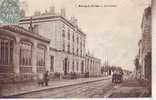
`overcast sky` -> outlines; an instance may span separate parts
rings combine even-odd
[[[107,57],[109,64],[123,66],[123,68],[132,70],[133,68],[134,70],[134,59],[137,54],[138,50],[138,42],[141,37],[141,22],[144,9],[146,7],[150,4],[151,0],[26,0],[28,4],[27,15],[32,15],[32,13],[36,10],[38,10],[43,11],[47,9],[51,6],[55,6],[58,13],[61,8],[66,8],[67,19],[68,18],[72,17],[70,16],[75,16],[78,20],[79,26],[82,30],[87,35],[86,42],[87,42],[86,46],[95,56],[99,58],[104,62]],[[79,3],[81,5],[89,4],[90,6],[91,4],[98,5],[117,5],[114,7],[89,7],[85,8],[83,7],[78,7]],[[20,0],[23,1],[25,0]]]

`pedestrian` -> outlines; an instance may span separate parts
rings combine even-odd
[[[123,80],[123,76],[124,74],[122,70],[121,71],[120,75],[121,73],[121,83]]]
[[[48,86],[49,76],[49,72],[47,70],[44,74],[44,80],[45,86]]]
[[[112,79],[112,83],[115,83],[115,72],[113,72]]]
[[[118,72],[114,71],[112,77],[112,83],[115,83],[116,85],[117,79],[117,73]]]
[[[37,76],[37,82],[39,86],[43,86],[44,84],[44,77],[43,73],[38,73]]]
[[[116,84],[119,84],[120,82],[120,74],[118,70],[117,69],[116,76]]]

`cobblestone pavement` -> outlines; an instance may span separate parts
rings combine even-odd
[[[1,87],[0,96],[2,97],[6,96],[7,97],[13,95],[25,93],[35,91],[39,91],[51,88],[54,88],[66,86],[74,84],[81,84],[79,83],[94,81],[99,80],[112,78],[110,77],[99,77],[95,78],[81,78],[73,80],[63,80],[53,81],[49,82],[49,86],[45,87],[46,86],[38,86],[36,82],[21,83],[17,84],[6,84]]]
[[[19,98],[95,98],[104,97],[104,93],[105,93],[110,90],[113,86],[112,82],[111,84],[111,79],[107,79],[109,80],[105,80],[94,82],[89,82],[84,84],[74,85],[63,87],[61,88],[49,89],[42,91],[34,92],[27,94],[16,96],[14,97]]]

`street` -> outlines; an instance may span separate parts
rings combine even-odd
[[[125,76],[124,80],[120,83],[117,84],[113,83],[112,84],[112,79],[109,75],[109,77],[89,78],[85,78],[73,80],[52,81],[49,84],[49,86],[38,86],[37,84],[31,83],[27,84],[29,83],[24,84],[22,83],[10,86],[9,85],[7,86],[7,85],[3,87],[3,91],[1,91],[1,96],[5,98],[108,98],[131,97],[148,97],[150,94],[150,90],[148,90],[148,86],[146,83],[146,81],[133,79],[131,75],[128,76]],[[9,88],[5,88],[5,87],[10,87],[10,90]],[[16,91],[12,91],[16,89]]]
[[[96,98],[100,97],[104,97],[104,94],[108,92],[113,86],[112,82],[111,84],[111,79],[107,79],[107,80],[98,81],[94,82],[84,83],[85,84],[74,85],[58,88],[53,89],[49,89],[42,91],[32,92],[20,95],[14,96],[16,98],[89,98],[96,97]]]

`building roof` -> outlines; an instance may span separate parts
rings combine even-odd
[[[78,28],[76,29],[82,34],[86,36],[86,34],[77,26],[71,23],[70,21],[63,17],[59,15],[43,15],[39,16],[35,16],[31,17],[33,16],[27,17],[23,17],[25,18],[20,19],[19,23],[21,24],[26,21],[28,21],[35,20],[33,21],[38,20],[52,19],[55,19],[60,18],[61,19],[68,24],[74,28]]]
[[[47,42],[48,42],[49,44],[50,40],[36,33],[34,33],[24,28],[19,26],[20,25],[1,25],[0,28],[1,29],[7,30],[20,34],[29,36],[37,39],[42,41]]]

